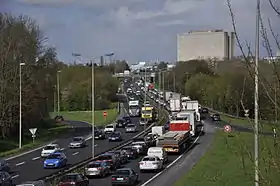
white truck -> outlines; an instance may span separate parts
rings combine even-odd
[[[133,101],[129,101],[129,115],[132,117],[140,117],[141,115],[141,108],[139,104],[140,104],[139,101],[140,100],[135,100]]]
[[[170,99],[169,106],[170,106],[170,110],[172,113],[181,111],[181,99],[180,98],[178,99],[174,98],[176,99],[171,98],[173,99]]]
[[[200,122],[201,120],[199,110],[199,104],[197,100],[185,100],[187,101],[183,101],[182,104],[182,110],[195,110],[196,114],[196,120]]]
[[[191,127],[191,128],[190,132],[192,136],[198,136],[201,131],[201,124],[199,112],[198,112],[194,109],[190,109],[182,111],[178,113],[177,113],[176,117],[179,118],[187,118],[189,123]]]
[[[161,136],[164,134],[164,127],[162,126],[154,126],[156,127],[152,127],[152,134],[156,135]]]
[[[165,91],[165,101],[169,101],[172,96],[173,93],[171,91],[167,91],[166,93]]]

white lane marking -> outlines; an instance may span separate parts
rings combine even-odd
[[[10,160],[23,156],[27,154],[29,154],[36,151],[40,150],[47,146],[49,144],[55,143],[57,140],[53,140],[55,141],[51,141],[51,142],[47,144],[34,149],[20,154],[10,157],[4,160],[8,160],[6,161]]]
[[[66,149],[64,148],[59,149],[62,151]]]
[[[159,176],[166,170],[176,163],[178,160],[184,156],[184,154],[183,154],[178,157],[171,163],[162,171],[158,173],[150,179],[141,185],[141,186],[145,186],[151,182],[152,181]],[[192,148],[193,145],[197,142],[200,137],[201,136],[198,136],[186,151],[187,151],[191,148]],[[202,126],[202,130],[203,132],[203,128]]]
[[[31,159],[34,160],[32,161],[40,159],[40,157],[36,157]]]
[[[78,152],[76,152],[72,154],[74,156],[80,153]]]
[[[19,177],[19,175],[15,175],[11,177],[11,179],[15,179],[15,178]]]
[[[17,163],[16,166],[19,166],[25,164],[25,162],[19,162],[21,163]]]

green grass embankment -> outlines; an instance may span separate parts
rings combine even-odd
[[[226,133],[219,131],[216,135],[210,148],[206,153],[190,172],[187,173],[178,180],[174,186],[216,186],[249,186],[254,185],[254,159],[253,161],[254,153],[254,138],[252,133],[233,133],[232,137],[229,137]],[[259,155],[260,173],[261,181],[260,185],[278,186],[280,182],[280,148],[279,139],[275,139],[270,136],[264,136],[260,135],[260,144],[259,142],[260,150]]]

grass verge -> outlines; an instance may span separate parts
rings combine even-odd
[[[254,145],[253,140],[253,134],[249,133],[235,133],[230,137],[226,133],[219,131],[215,137],[211,147],[191,171],[182,176],[173,186],[185,186],[189,185],[194,186],[239,186],[249,186],[254,185],[254,180],[253,149]],[[272,137],[260,136],[260,157],[259,161],[260,167],[261,181],[260,185],[278,186],[280,182],[279,172],[280,164],[280,157],[279,139],[276,140]]]
[[[221,119],[224,123],[224,124],[228,124],[239,125],[250,128],[254,129],[253,128],[254,124],[254,120],[250,120],[245,118],[244,119],[240,118],[235,118],[224,115],[220,115]],[[272,123],[270,123],[266,121],[260,121],[260,131],[265,132],[272,132],[273,130],[273,128],[280,128],[278,127]]]
[[[18,149],[18,140],[12,139],[14,140],[0,140],[0,157],[8,157],[14,155],[19,154],[38,147],[49,142],[54,139],[62,135],[66,134],[71,131],[71,127],[70,129],[68,125],[55,125],[51,128],[47,129],[38,129],[34,143],[33,143],[30,132],[26,131],[24,134],[23,141],[23,145],[21,149]]]
[[[69,112],[66,111],[64,112],[59,112],[61,113],[58,115],[62,115],[66,121],[67,120],[82,121],[83,121],[91,123],[92,121],[92,112],[90,111]],[[118,113],[117,109],[110,109],[106,110],[107,114],[106,118],[103,117],[103,110],[99,111],[95,111],[95,121],[96,125],[103,125],[111,122],[115,120],[118,115]],[[51,113],[51,116],[53,117],[58,113]]]

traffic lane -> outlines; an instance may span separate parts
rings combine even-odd
[[[137,185],[140,185],[144,183],[158,173],[159,172],[153,171],[142,173],[140,173],[139,165],[139,161],[141,161],[141,159],[145,156],[140,156],[140,157],[134,160],[129,161],[127,164],[123,165],[123,167],[132,168],[139,176],[139,181]],[[93,178],[89,180],[91,186],[94,185],[111,186],[111,176],[108,176],[104,178]],[[165,167],[167,166],[175,160],[179,155],[168,155],[169,161],[163,166]]]
[[[206,121],[204,127],[205,134],[202,136],[200,136],[190,149],[190,150],[186,151],[175,163],[155,178],[148,183],[146,183],[146,186],[158,186],[156,185],[167,186],[172,185],[179,179],[189,171],[193,168],[193,167],[207,151],[211,145],[216,131],[216,129]]]
[[[67,148],[70,141],[72,140],[73,136],[83,136],[87,137],[89,132],[90,131],[91,131],[90,127],[88,127],[88,131],[83,131],[75,130],[67,135],[68,136],[62,137],[59,139],[55,140],[55,144],[56,142],[60,147],[65,149]],[[18,164],[22,164],[24,162],[31,160],[34,158],[40,157],[40,156],[42,149],[42,148],[39,149],[34,151],[18,157],[13,159],[11,159],[7,161],[12,167]]]
[[[25,163],[23,164],[19,164],[12,169],[14,178],[14,180],[13,180],[16,184],[21,183],[25,181],[35,180],[49,175],[54,173],[58,171],[57,169],[43,169],[43,161],[45,161],[41,158],[36,158],[34,159],[29,161],[25,161]],[[78,163],[90,157],[91,156],[91,152],[92,140],[87,141],[87,147],[85,148],[73,149],[66,148],[64,151],[67,157],[68,161],[68,166]],[[95,149],[95,154],[98,154],[104,152],[121,144],[125,141],[131,139],[136,135],[143,130],[143,127],[138,126],[138,132],[136,133],[125,133],[125,129],[119,129],[117,130],[122,132],[123,141],[121,142],[109,142],[108,139],[104,140],[96,140],[95,143],[96,144]],[[133,118],[134,122],[135,122],[140,119],[138,118]],[[31,168],[32,172],[28,170],[30,170]]]

